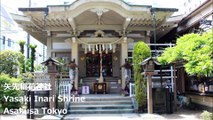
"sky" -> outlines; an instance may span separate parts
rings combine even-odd
[[[155,7],[159,7],[174,8],[181,8],[181,7],[183,4],[184,0],[123,0],[126,1],[128,3],[142,5],[151,5]],[[8,11],[15,13],[18,13],[18,8],[23,7],[29,7],[29,2],[30,0],[0,0],[2,5],[4,5]],[[31,0],[31,5],[33,7],[46,7],[48,5],[53,5],[64,4],[64,2],[68,2],[71,3],[76,0]],[[11,4],[12,3],[14,4]]]

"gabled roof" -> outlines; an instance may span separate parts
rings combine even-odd
[[[50,62],[51,62],[56,65],[59,66],[61,66],[63,64],[58,61],[50,57],[48,59],[41,63],[41,64],[46,65]]]
[[[144,60],[144,61],[139,64],[141,65],[145,65],[146,64],[151,60],[157,65],[161,65],[155,58],[151,57],[148,58]]]
[[[146,5],[132,5],[127,3],[122,0],[77,0],[71,4],[67,5],[50,5],[46,7],[36,8],[19,8],[19,10],[23,12],[24,15],[12,15],[15,21],[25,30],[42,43],[45,44],[47,43],[47,36],[53,35],[58,39],[59,37],[64,40],[73,36],[77,36],[81,33],[85,31],[98,31],[96,30],[114,31],[120,34],[118,37],[123,33],[129,33],[126,31],[131,31],[135,32],[140,33],[148,31],[153,31],[153,19],[152,12],[155,11],[156,23],[158,29],[164,28],[173,27],[175,23],[164,24],[167,20],[173,13],[178,10],[174,8],[156,8],[152,6]]]

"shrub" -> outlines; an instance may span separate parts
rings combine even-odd
[[[11,76],[16,76],[18,72],[19,70],[20,72],[20,68],[19,66],[21,65],[20,61],[23,60],[24,56],[19,52],[8,50],[2,50],[4,51],[0,51],[0,74],[2,73],[9,74]]]
[[[213,118],[213,113],[211,113],[207,111],[203,111],[203,112],[200,116],[202,120],[212,120]]]
[[[213,70],[213,61],[212,63],[213,57],[213,39],[212,34],[213,34],[210,30],[210,32],[202,34],[203,35],[198,34],[190,33],[192,34],[187,34],[177,39],[176,46],[170,48],[166,48],[163,54],[159,57],[158,56],[158,61],[162,63],[162,64],[166,64],[179,61],[184,61],[184,66],[187,73],[191,75],[195,75],[200,76],[204,75],[207,76],[211,74],[213,74],[212,72]]]
[[[147,44],[146,44],[143,42],[139,42],[134,46],[133,55],[134,71],[135,90],[136,98],[137,103],[139,107],[144,106],[146,103],[146,80],[144,80],[143,76],[140,74],[144,71],[141,68],[140,63],[147,58],[151,56],[151,51]]]
[[[11,83],[20,83],[21,81],[21,79],[17,78],[10,77],[9,75],[4,74],[0,74],[0,109],[3,110],[6,108],[11,109],[15,109],[21,107],[21,103],[19,102],[10,102],[5,100],[4,96],[14,97],[18,97],[22,95],[22,92],[19,90],[15,90],[11,88],[12,89],[7,89],[4,87],[5,83],[11,85],[13,84]]]

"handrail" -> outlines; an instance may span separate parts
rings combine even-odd
[[[133,83],[129,83],[130,89],[129,97],[130,95],[130,97],[135,96],[135,84]]]

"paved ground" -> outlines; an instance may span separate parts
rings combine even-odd
[[[114,115],[110,114],[102,115],[104,114],[90,115],[73,115],[71,116],[69,115],[64,118],[70,120],[200,120],[199,117],[202,111],[196,111],[182,110],[173,114],[165,114],[161,115],[155,114],[112,114]],[[25,115],[0,115],[0,120],[27,120]],[[54,117],[52,116],[45,116],[45,119],[52,120],[53,120]],[[37,120],[39,120],[38,118]]]

